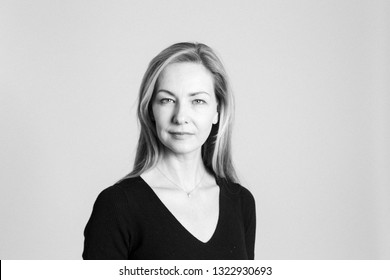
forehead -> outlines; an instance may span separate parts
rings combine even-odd
[[[214,80],[212,75],[210,71],[201,64],[197,63],[187,62],[182,62],[178,63],[173,63],[168,65],[161,73],[158,79],[157,86],[158,89],[163,89],[175,91],[197,91],[204,90],[214,92]]]

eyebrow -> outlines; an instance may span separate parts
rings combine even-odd
[[[188,94],[191,96],[195,96],[200,94],[204,94],[211,95],[208,92],[204,91],[198,91],[200,92],[195,92]],[[163,92],[168,94],[172,96],[176,96],[175,95],[173,92],[163,89],[159,89],[161,90],[158,90],[156,94],[160,93],[158,92]]]

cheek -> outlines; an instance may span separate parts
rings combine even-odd
[[[152,112],[153,112],[154,121],[155,121],[157,127],[159,127],[163,125],[166,122],[167,116],[166,112],[158,108],[153,108]]]
[[[165,124],[167,123],[161,120],[163,119],[159,118],[157,119],[155,119],[155,125],[157,133],[159,136],[160,137],[162,133],[165,129],[167,125]]]
[[[213,124],[214,114],[213,115],[209,114],[209,115],[205,117],[201,120],[200,119],[200,124],[205,133],[209,133],[211,129]]]

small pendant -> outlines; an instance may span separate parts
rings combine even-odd
[[[187,193],[188,198],[192,197],[191,196],[191,193]]]

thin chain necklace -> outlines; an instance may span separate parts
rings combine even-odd
[[[189,190],[189,192],[184,189],[179,185],[172,180],[166,175],[156,166],[156,167],[161,174],[173,184],[181,190],[186,193],[187,197],[190,198],[191,198],[192,193],[198,188],[203,180],[206,173],[207,172],[204,172],[200,180],[190,192]]]

